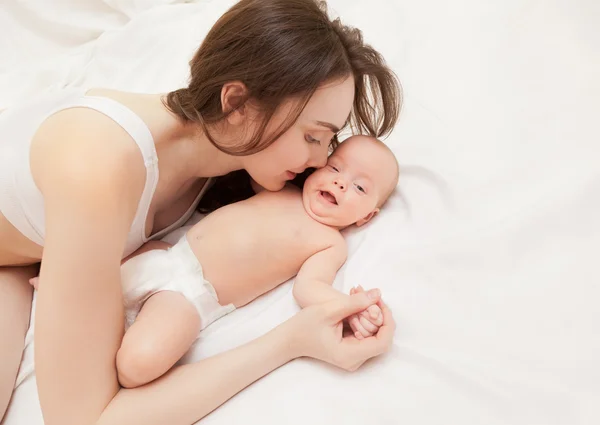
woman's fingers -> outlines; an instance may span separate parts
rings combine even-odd
[[[380,300],[381,294],[379,289],[371,289],[370,291],[342,297],[327,303],[326,304],[330,312],[330,317],[334,322],[338,322],[352,315],[360,312],[375,304]]]
[[[386,304],[381,301],[377,303],[383,313],[383,324],[374,336],[359,340],[355,336],[350,336],[343,339],[342,344],[343,351],[342,356],[349,365],[353,365],[386,352],[389,350],[392,344],[396,326],[391,311]]]
[[[377,304],[377,305],[380,309],[382,313],[383,319],[383,323],[382,327],[386,327],[390,329],[393,332],[391,333],[395,332],[396,325],[391,311],[387,305],[382,301],[384,300],[379,300]]]
[[[396,324],[391,311],[388,307],[384,302],[380,300],[377,305],[379,306],[382,312],[383,316],[383,323],[374,337],[379,343],[382,350],[381,353],[382,353],[388,350],[392,343],[396,328]]]
[[[367,360],[389,350],[394,336],[395,324],[391,311],[381,300],[380,290],[372,290],[362,293],[360,288],[352,288],[351,294],[318,306],[309,307],[303,310],[304,312],[311,311],[318,314],[312,314],[306,317],[320,318],[319,321],[325,319],[333,331],[331,335],[332,340],[327,339],[328,348],[319,344],[315,345],[308,356],[325,360],[346,370],[352,371],[357,369]],[[383,323],[373,336],[361,321],[361,313],[364,312],[368,315],[363,320],[369,319],[369,313],[364,311],[375,304],[380,312]],[[303,329],[316,329],[325,324],[321,322],[316,326],[304,326]],[[348,332],[341,332],[344,320],[348,325]]]

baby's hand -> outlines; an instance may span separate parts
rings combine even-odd
[[[39,282],[39,276],[37,276],[35,277],[30,279],[29,282],[34,288],[34,289],[38,290]]]
[[[357,314],[353,315],[348,318],[348,323],[354,334],[359,340],[375,335],[383,323],[383,314],[379,306],[373,305],[367,309]],[[354,294],[360,292],[364,292],[364,289],[360,286],[350,289],[350,294]]]

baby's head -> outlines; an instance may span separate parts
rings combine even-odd
[[[342,229],[353,224],[361,226],[375,216],[396,187],[399,176],[399,167],[393,152],[384,144],[375,138],[367,136],[353,136],[342,143],[329,158],[326,166],[317,170],[307,178],[303,190],[303,203],[306,211],[313,219],[330,226]]]

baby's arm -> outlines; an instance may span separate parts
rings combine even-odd
[[[323,303],[341,297],[347,296],[338,291],[331,286],[335,278],[336,273],[344,263],[347,256],[346,244],[343,241],[328,248],[318,252],[307,259],[302,266],[296,277],[293,292],[295,299],[302,308],[314,304]]]
[[[326,302],[336,298],[346,296],[331,286],[337,272],[346,260],[346,244],[340,243],[317,253],[310,257],[302,266],[296,278],[293,291],[294,296],[301,307]],[[374,335],[382,324],[382,315],[378,307],[371,308],[349,318],[348,323],[357,338],[362,339]],[[363,292],[362,287],[355,292]]]
[[[200,318],[195,308],[182,294],[172,291],[161,291],[151,296],[144,304],[134,323],[126,332],[117,355],[117,368],[119,381],[123,387],[131,388],[143,385],[163,375],[186,353],[196,338],[200,330]]]

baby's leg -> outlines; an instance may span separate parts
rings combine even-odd
[[[126,332],[117,355],[117,367],[119,381],[123,387],[131,388],[143,385],[159,377],[168,371],[186,352],[197,337],[200,330],[200,318],[196,309],[181,293],[170,291],[161,291],[151,296],[144,304],[134,323]]]

